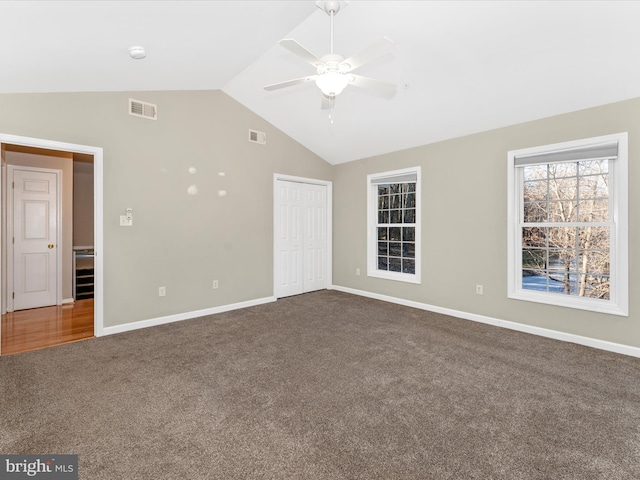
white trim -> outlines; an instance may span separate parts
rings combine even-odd
[[[273,212],[273,256],[272,260],[273,270],[273,297],[277,299],[277,294],[276,289],[279,284],[277,260],[278,253],[277,232],[277,227],[276,223],[278,218],[277,209],[277,180],[325,186],[326,188],[326,199],[327,203],[326,208],[326,236],[327,240],[326,251],[326,266],[327,290],[332,283],[332,262],[333,258],[332,249],[332,227],[333,223],[332,218],[332,182],[330,181],[288,175],[275,173],[273,177]]]
[[[269,303],[277,301],[275,297],[265,297],[257,299],[231,304],[188,312],[149,319],[103,328],[103,335],[109,335],[151,327],[191,319],[209,315],[213,315],[221,313]]]
[[[509,151],[507,155],[508,172],[507,199],[507,240],[508,270],[507,274],[508,298],[560,306],[622,316],[629,316],[628,259],[628,134],[624,132],[615,134],[541,146]],[[618,143],[618,157],[610,163],[609,173],[610,183],[610,213],[614,225],[611,230],[611,285],[610,300],[595,299],[551,293],[538,292],[522,289],[522,273],[520,247],[521,240],[517,226],[520,222],[521,204],[521,194],[518,176],[523,174],[515,165],[515,158],[519,157],[560,150],[575,149],[586,146],[610,143]]]
[[[452,316],[463,319],[544,337],[626,355],[640,358],[640,348],[636,347],[578,335],[514,322],[476,314],[431,305],[413,301],[336,285],[332,285],[332,289],[343,292],[375,299],[441,314]]]
[[[56,252],[56,306],[62,305],[63,267],[62,257],[63,249],[59,247],[63,245],[62,239],[63,235],[62,221],[63,217],[62,212],[63,203],[62,192],[62,183],[63,171],[60,169],[54,169],[7,164],[7,186],[14,183],[15,170],[47,173],[55,175],[56,183],[56,245],[58,245]],[[14,190],[12,187],[11,194],[7,193],[6,229],[7,279],[6,312],[14,312],[14,298],[8,293],[15,291],[14,281],[15,277],[14,262],[14,244],[8,240],[15,236],[14,227]]]
[[[74,298],[66,298],[61,300],[63,305],[67,304],[71,304],[75,303],[75,302]]]
[[[371,174],[367,175],[367,272],[367,276],[372,277],[417,284],[421,284],[421,250],[422,214],[421,187],[422,179],[420,166]],[[378,209],[377,208],[377,192],[374,196],[374,191],[377,178],[402,177],[409,174],[416,174],[416,212],[415,235],[415,274],[385,271],[378,270],[377,265],[377,229],[376,231]]]
[[[88,154],[93,156],[94,162],[94,229],[95,263],[94,268],[95,272],[94,287],[94,336],[100,336],[104,335],[103,329],[104,317],[103,266],[103,248],[104,244],[103,233],[103,212],[104,208],[103,187],[103,151],[102,147],[88,146],[21,136],[0,133],[0,144],[12,144],[46,149]]]

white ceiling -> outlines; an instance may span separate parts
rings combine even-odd
[[[313,68],[276,43],[282,38],[293,38],[318,56],[329,52],[329,17],[311,1],[234,1],[0,1],[0,60],[0,93],[86,91],[221,89],[332,164],[344,162],[589,107],[640,96],[640,1],[350,1],[335,18],[335,50],[347,58],[385,36],[395,41],[395,52],[360,68],[356,73],[398,83],[397,95],[387,100],[350,85],[337,99],[331,124],[327,110],[320,110],[321,95],[313,82],[267,93],[262,86],[312,74]],[[147,49],[147,59],[136,61],[128,57],[128,46],[141,45]]]

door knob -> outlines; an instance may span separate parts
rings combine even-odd
[[[48,247],[49,249],[53,249],[54,248],[54,244],[49,244]]]

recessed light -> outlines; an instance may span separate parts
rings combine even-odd
[[[144,47],[138,46],[133,46],[129,48],[129,54],[131,58],[136,59],[143,59],[146,57],[146,53]]]

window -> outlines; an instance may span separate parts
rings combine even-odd
[[[420,283],[420,167],[399,170],[367,176],[368,198],[368,275],[370,276],[416,283]]]
[[[628,316],[627,179],[627,133],[509,152],[509,297],[519,299]]]

